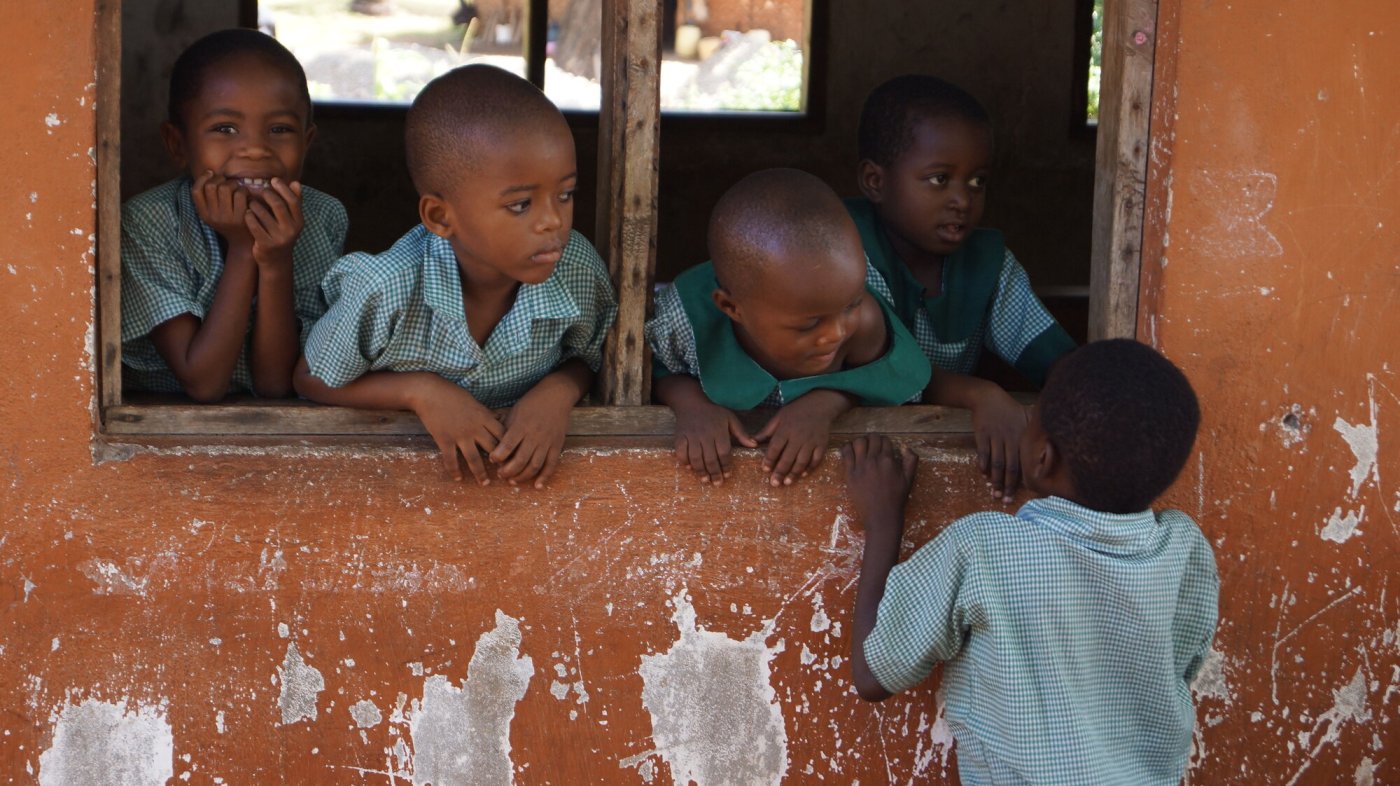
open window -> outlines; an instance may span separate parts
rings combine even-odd
[[[593,242],[609,265],[618,294],[620,313],[607,345],[594,406],[576,408],[570,425],[571,436],[615,438],[670,435],[673,419],[664,407],[650,406],[642,329],[656,272],[663,85],[666,45],[677,47],[682,25],[667,17],[667,6],[641,0],[599,0],[596,160],[581,143],[580,167],[597,166]],[[159,443],[257,438],[281,442],[301,437],[374,438],[424,434],[420,422],[410,413],[347,410],[292,401],[260,401],[210,405],[140,402],[122,394],[120,328],[121,81],[122,17],[120,2],[99,3],[98,147],[99,272],[99,430],[111,441]],[[1089,337],[1135,335],[1156,0],[1108,0],[1103,17],[1103,80],[1095,173]],[[969,426],[965,412],[921,406],[853,411],[835,424],[834,434],[877,430],[892,433],[966,432]],[[530,51],[548,54],[549,15],[522,23],[526,71],[548,85],[548,75],[537,72],[546,59],[531,59]],[[807,42],[818,39],[831,8],[819,0],[806,0],[802,33]],[[819,61],[804,57],[803,109],[823,124],[827,121],[807,86],[820,81]],[[693,13],[693,4],[677,6],[676,14]],[[531,0],[531,10],[553,5]],[[722,4],[708,0],[711,14]]]

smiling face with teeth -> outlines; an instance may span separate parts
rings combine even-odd
[[[861,188],[874,205],[894,249],[911,268],[940,262],[964,243],[983,216],[992,151],[992,133],[985,124],[953,115],[920,118],[913,124],[911,144],[887,166],[862,161]]]
[[[309,120],[310,108],[304,97],[304,89],[288,71],[258,53],[233,55],[205,71],[198,91],[182,106],[178,123],[165,122],[161,128],[165,144],[176,164],[196,178],[207,171],[236,182],[254,198],[259,198],[274,177],[289,183],[300,179],[307,150],[316,132]]]

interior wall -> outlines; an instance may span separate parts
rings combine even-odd
[[[1092,134],[1071,132],[1076,0],[1041,2],[852,3],[829,0],[826,6],[825,78],[819,86],[821,111],[809,123],[781,128],[737,122],[727,127],[668,117],[662,123],[659,206],[658,277],[662,281],[707,258],[705,231],[708,214],[721,193],[745,174],[770,166],[797,166],[818,175],[844,196],[855,195],[855,137],[860,107],[868,91],[888,77],[911,72],[935,73],[963,85],[985,104],[996,122],[997,150],[985,225],[999,227],[1037,285],[1087,285],[1094,145]],[[403,165],[401,111],[326,109],[318,116],[319,136],[309,156],[304,179],[344,201],[351,217],[349,249],[382,251],[417,221],[416,196]],[[200,34],[238,22],[233,4],[215,11],[191,0],[125,0],[128,96],[123,100],[123,187],[128,196],[172,176],[157,139],[169,66],[182,47]],[[592,237],[597,140],[594,118],[573,117],[583,187],[575,215],[575,228]]]

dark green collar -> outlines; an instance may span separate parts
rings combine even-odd
[[[930,365],[910,333],[902,325],[884,298],[871,293],[882,310],[891,339],[889,348],[882,357],[866,365],[815,376],[784,380],[778,380],[749,356],[739,343],[730,319],[714,304],[712,294],[718,286],[711,262],[706,262],[682,273],[674,283],[693,331],[699,367],[699,380],[708,398],[715,403],[733,410],[747,410],[760,405],[777,387],[784,402],[789,402],[814,389],[825,388],[850,393],[867,406],[890,406],[902,404],[924,389],[930,378]]]
[[[845,199],[845,204],[859,231],[865,251],[890,288],[899,319],[912,331],[915,324],[915,315],[921,306],[927,311],[930,323],[940,342],[951,343],[967,340],[985,320],[996,291],[1005,253],[1004,240],[1000,232],[990,229],[976,228],[966,243],[944,261],[941,292],[938,296],[928,297],[925,290],[894,250],[871,203],[866,198]]]

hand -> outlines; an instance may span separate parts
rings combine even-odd
[[[988,477],[994,496],[1000,496],[1003,503],[1010,503],[1021,483],[1020,441],[1028,421],[1028,413],[1025,407],[996,385],[987,385],[971,404],[971,415],[977,450],[979,469]]]
[[[673,407],[676,419],[675,436],[675,455],[679,464],[688,465],[703,481],[720,487],[731,474],[731,438],[745,447],[756,448],[759,442],[746,431],[735,412],[704,400],[687,406]]]
[[[537,386],[526,393],[504,417],[504,434],[488,458],[499,467],[498,476],[513,485],[535,479],[534,487],[541,490],[557,469],[564,442],[573,401],[551,396]]]
[[[895,527],[902,531],[903,521],[903,510],[914,481],[918,458],[908,447],[897,447],[887,437],[880,435],[865,435],[854,440],[842,448],[841,455],[845,466],[848,491],[857,517],[867,529]]]
[[[473,476],[481,486],[489,485],[489,480],[482,453],[494,450],[506,429],[492,412],[481,404],[465,390],[448,380],[437,377],[417,396],[412,407],[440,449],[444,471],[453,479],[460,481],[462,477],[459,455],[464,458]]]
[[[274,269],[278,272],[290,273],[292,266],[292,251],[304,225],[301,197],[302,188],[299,182],[288,184],[279,178],[273,178],[259,200],[251,200],[244,217],[244,224],[253,241],[252,251],[254,259],[260,269]]]
[[[843,394],[828,390],[814,390],[783,406],[754,437],[759,441],[768,443],[763,465],[764,471],[770,473],[770,485],[789,485],[800,477],[804,477],[821,463],[829,443],[830,426],[835,417],[850,407],[850,400]]]
[[[246,222],[248,210],[248,192],[234,181],[207,170],[193,182],[192,196],[199,217],[232,245],[249,245],[252,241]]]

